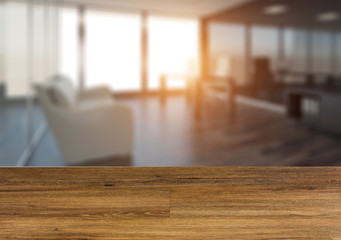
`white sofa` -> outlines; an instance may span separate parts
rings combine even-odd
[[[86,162],[101,159],[128,157],[132,156],[133,146],[133,119],[131,110],[126,106],[115,102],[108,87],[99,87],[83,90],[76,90],[70,80],[66,76],[60,75],[55,75],[46,80],[43,84],[36,85],[37,94],[50,128],[54,135],[65,161],[69,165],[82,165]]]

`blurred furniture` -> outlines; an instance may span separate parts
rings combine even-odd
[[[45,82],[36,86],[37,93],[46,118],[51,129],[59,146],[66,163],[70,165],[83,165],[87,162],[112,158],[112,159],[131,156],[133,149],[133,119],[131,110],[126,106],[116,103],[107,87],[100,87],[76,91],[69,78],[61,75],[56,75],[51,77]]]
[[[265,87],[270,87],[272,86],[274,82],[273,75],[270,68],[270,59],[269,59],[265,57],[254,58],[254,80],[253,78],[254,87],[256,90],[260,90]]]
[[[180,81],[184,81],[186,84],[186,93],[187,101],[190,102],[193,100],[194,96],[194,91],[196,83],[198,79],[198,77],[193,75],[179,74],[162,74],[159,79],[160,91],[160,101],[163,105],[166,101],[167,91],[167,84],[170,79],[174,79],[174,78]]]
[[[186,93],[187,101],[193,104],[194,114],[198,121],[202,114],[202,102],[204,98],[211,99],[219,99],[227,102],[230,121],[234,118],[236,110],[235,98],[236,94],[236,85],[235,81],[232,77],[228,76],[221,76],[202,78],[195,76],[188,75],[168,74],[164,74],[159,77],[160,91],[160,100],[161,104],[165,104],[167,95],[167,83],[169,79],[174,78],[181,79],[186,82]]]
[[[228,104],[229,116],[235,116],[235,105],[236,85],[235,81],[231,75],[232,68],[231,64],[231,60],[229,56],[224,54],[218,54],[214,59],[214,65],[211,76],[204,77],[200,77],[194,72],[196,71],[186,74],[163,74],[159,76],[160,94],[159,93],[161,105],[166,102],[167,92],[167,84],[169,80],[174,79],[178,79],[184,81],[186,84],[186,93],[187,101],[193,104],[194,114],[198,121],[199,120],[202,112],[202,102],[204,98],[213,98],[223,100],[229,103]]]
[[[233,122],[236,115],[236,100],[235,102],[236,94],[236,83],[233,77],[212,77],[202,80],[204,81],[199,82],[197,94],[197,104],[196,102],[197,108],[196,113],[198,118],[200,118],[202,111],[202,101],[206,99],[209,100],[219,100],[224,103],[225,108],[221,110],[227,110],[229,122]]]
[[[284,88],[283,84],[288,73],[286,68],[280,67],[276,71],[271,68],[271,59],[264,57],[257,57],[253,59],[252,66],[253,72],[250,84],[248,84],[242,87],[240,93],[245,94],[250,97],[267,101],[278,103],[283,103],[283,88]]]
[[[341,94],[336,92],[327,91],[310,89],[304,88],[291,88],[286,90],[285,97],[286,95],[287,116],[292,119],[299,121],[309,126],[313,126],[332,133],[337,134],[341,134],[341,111],[340,107],[341,103]]]
[[[6,92],[5,83],[0,82],[0,101],[5,100],[6,94]]]

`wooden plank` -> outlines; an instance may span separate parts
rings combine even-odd
[[[0,168],[0,239],[175,239],[341,239],[341,168],[279,168],[263,167],[259,168],[197,167],[195,168]]]

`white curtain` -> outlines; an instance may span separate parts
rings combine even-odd
[[[3,72],[5,85],[7,90],[7,97],[12,98],[25,97],[30,91],[30,85],[28,79],[28,72],[29,68],[33,68],[33,81],[38,82],[42,81],[48,76],[56,72],[58,67],[57,64],[58,39],[57,35],[58,11],[56,0],[27,0],[25,1],[7,1],[3,4],[1,10],[6,14],[1,14],[4,31],[4,36],[3,40],[5,45],[5,54],[4,58],[5,63],[0,71]],[[28,41],[30,37],[33,44],[29,48]],[[31,26],[28,24],[30,15],[32,17],[31,22]],[[31,59],[27,59],[30,52]]]

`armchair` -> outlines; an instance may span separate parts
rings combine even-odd
[[[82,165],[86,162],[101,159],[125,157],[131,157],[133,149],[133,119],[131,110],[126,106],[115,102],[108,87],[100,87],[77,91],[72,85],[71,81],[67,77],[60,75],[51,76],[45,83],[36,86],[37,93],[46,118],[58,144],[65,161],[69,165]]]

